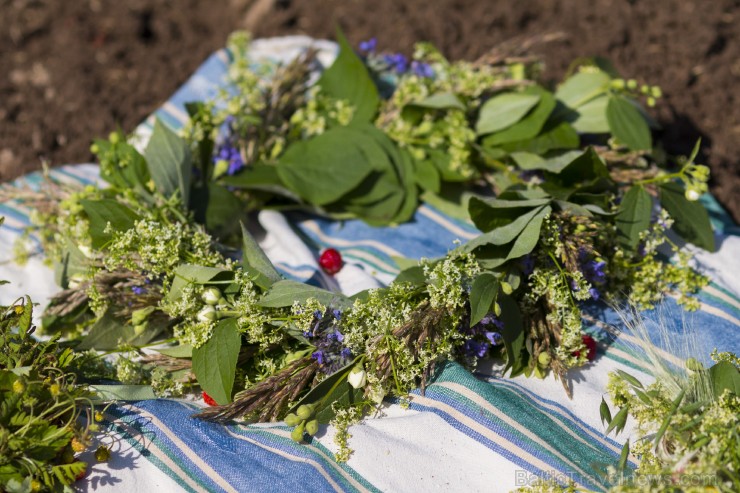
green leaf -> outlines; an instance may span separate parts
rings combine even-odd
[[[618,470],[623,471],[626,469],[627,463],[629,457],[630,449],[630,443],[628,438],[623,447],[621,452],[619,461],[617,466]]]
[[[205,225],[209,233],[222,239],[228,237],[235,232],[238,226],[239,218],[245,214],[243,204],[234,194],[224,187],[211,181],[206,184],[192,189],[191,205],[197,222]]]
[[[69,286],[69,278],[76,274],[84,274],[88,272],[89,266],[89,260],[80,250],[75,243],[65,237],[62,239],[63,247],[61,257],[59,262],[55,263],[55,280],[59,286],[66,290]]]
[[[557,174],[552,175],[564,186],[568,186],[599,178],[611,179],[608,169],[601,158],[591,146],[581,154],[567,165]]]
[[[233,176],[224,176],[218,179],[218,183],[229,186],[252,190],[262,191],[281,196],[300,203],[300,197],[286,187],[280,178],[277,166],[258,163],[245,169]]]
[[[476,324],[481,320],[491,311],[491,307],[496,297],[499,287],[499,282],[497,277],[489,272],[483,272],[476,277],[472,284],[469,297],[471,310],[470,327]]]
[[[257,284],[264,289],[267,289],[277,282],[283,279],[282,277],[259,245],[243,224],[241,225],[243,240],[242,255],[243,253],[242,264],[245,271],[253,271],[259,274],[261,281]]]
[[[200,386],[207,393],[220,405],[225,405],[231,401],[237,361],[241,347],[241,336],[238,330],[236,319],[228,318],[218,322],[210,338],[203,346],[193,349],[192,358],[192,368]]]
[[[611,78],[604,72],[599,71],[595,72],[580,72],[570,77],[559,86],[555,94],[555,97],[571,108],[576,109],[591,101],[598,96],[603,95],[608,88]]]
[[[571,123],[574,129],[581,134],[602,134],[610,132],[609,124],[606,113],[610,98],[608,95],[602,95],[577,108],[577,117]]]
[[[507,224],[495,228],[473,239],[466,244],[466,251],[470,251],[479,246],[488,244],[499,245],[503,245],[509,243],[517,238],[534,217],[541,213],[545,205],[543,205],[515,216],[515,219]],[[491,209],[490,215],[501,214],[501,210]],[[520,211],[520,209],[506,209],[505,212],[516,211]]]
[[[616,223],[616,227],[619,234],[619,240],[622,245],[632,249],[636,248],[640,238],[640,233],[647,230],[650,226],[652,205],[652,199],[649,193],[640,185],[635,185],[630,188],[623,198],[620,204],[618,213],[615,219]]]
[[[94,349],[104,351],[115,350],[123,343],[134,345],[142,345],[147,343],[154,339],[161,331],[162,327],[155,327],[150,324],[143,333],[138,334],[133,326],[129,323],[125,323],[119,318],[113,315],[112,310],[108,310],[105,314],[96,321],[90,328],[87,334],[81,342],[75,349],[80,350]]]
[[[528,152],[515,152],[510,155],[518,167],[525,170],[545,170],[557,174],[561,172],[565,167],[579,157],[583,155],[584,151],[578,150],[571,150],[567,151],[556,151],[545,156]]]
[[[466,110],[465,106],[455,94],[447,92],[442,93],[436,93],[423,100],[414,102],[407,104],[405,108],[413,107],[425,109],[431,109],[438,110],[451,109]]]
[[[523,119],[511,126],[503,130],[490,135],[483,140],[483,145],[487,147],[495,147],[507,143],[520,141],[533,138],[539,134],[552,112],[556,105],[556,101],[553,95],[544,89],[537,87],[531,87],[522,92],[523,94],[538,95],[540,100],[536,107]]]
[[[295,412],[300,405],[309,404],[320,402],[323,404],[318,410],[315,417],[321,424],[327,424],[333,419],[335,415],[332,409],[332,403],[336,403],[340,406],[349,406],[361,402],[363,397],[364,389],[356,389],[349,384],[347,380],[347,376],[356,363],[356,359],[349,364],[327,377],[307,393],[289,412]]]
[[[156,351],[166,356],[174,358],[192,358],[193,347],[187,344],[178,344],[180,345],[163,348],[155,348]]]
[[[673,229],[685,240],[710,252],[715,250],[715,242],[712,227],[707,210],[699,201],[690,201],[685,198],[685,192],[683,187],[676,183],[664,183],[659,188],[659,196],[661,205],[674,220]]]
[[[734,365],[726,361],[722,361],[712,366],[709,370],[715,397],[719,398],[723,393],[727,389],[736,395],[740,396],[740,373]]]
[[[617,370],[618,375],[623,379],[629,383],[634,387],[640,389],[644,388],[643,387],[642,383],[636,378],[630,374],[621,370]]]
[[[538,155],[542,155],[550,151],[554,151],[566,149],[578,149],[580,142],[580,138],[574,128],[567,122],[550,119],[545,125],[540,133],[535,137],[531,139],[503,144],[501,145],[501,149],[509,153],[524,151]]]
[[[611,421],[605,433],[607,435],[613,430],[615,430],[615,435],[618,435],[624,428],[628,415],[629,408],[626,406],[621,408]]]
[[[113,144],[107,140],[98,139],[94,141],[100,150],[97,156],[105,156],[106,160],[110,161],[110,165],[101,165],[100,170],[101,177],[109,183],[121,189],[134,189],[142,193],[148,193],[147,188],[150,176],[146,160],[133,146],[121,140]]]
[[[608,423],[612,421],[611,413],[608,405],[602,396],[600,408],[600,416],[602,424]]]
[[[347,127],[335,127],[318,136],[306,141],[299,141],[291,145],[281,157],[277,167],[278,174],[287,187],[312,204],[319,205],[329,204],[336,201],[359,185],[372,172],[372,166],[356,141],[369,138]]]
[[[91,385],[90,389],[97,394],[101,401],[136,401],[154,399],[158,398],[153,391],[151,385]]]
[[[141,219],[136,213],[126,206],[112,199],[91,200],[83,199],[80,203],[88,217],[90,225],[89,230],[92,241],[93,248],[100,249],[112,239],[113,234],[105,231],[109,222],[114,231],[123,232],[133,228],[136,221]]]
[[[155,122],[151,137],[144,154],[148,163],[150,174],[157,188],[165,197],[169,197],[178,192],[183,204],[187,207],[189,203],[192,167],[192,158],[190,150],[186,142],[157,118]]]
[[[441,182],[440,173],[434,164],[429,160],[418,161],[414,159],[415,175],[415,181],[422,189],[430,191],[436,194],[440,192]]]
[[[650,150],[652,147],[652,141],[649,126],[635,105],[623,96],[619,95],[611,95],[606,110],[607,119],[611,133],[621,142],[628,146],[632,150]]]
[[[372,120],[376,113],[380,101],[376,85],[371,78],[364,63],[356,54],[341,31],[337,29],[336,39],[339,45],[339,53],[332,66],[323,72],[317,84],[324,94],[337,99],[346,100],[355,107],[353,122],[367,122]]]
[[[290,280],[280,280],[274,284],[266,294],[259,301],[258,305],[265,307],[271,307],[276,308],[292,306],[295,301],[302,303],[310,298],[314,298],[319,302],[327,306],[338,307],[346,303],[346,297],[340,293],[336,293],[329,291],[303,283]]]
[[[679,394],[676,398],[672,403],[668,414],[665,418],[661,426],[656,434],[654,439],[654,443],[657,448],[671,421],[674,415],[676,414],[685,395],[686,391],[685,389],[682,389]]]
[[[503,328],[501,334],[504,344],[507,356],[507,361],[505,371],[511,368],[511,377],[521,373],[528,363],[527,354],[525,348],[525,337],[522,316],[517,303],[511,296],[501,294],[497,298],[497,302],[501,309],[501,314],[499,318],[503,324]]]
[[[476,131],[478,135],[483,135],[493,133],[504,129],[518,122],[534,107],[540,102],[541,96],[538,94],[516,93],[505,93],[493,97],[484,103],[480,110],[480,113],[476,125]]]
[[[399,283],[406,282],[421,286],[426,283],[426,278],[423,271],[423,267],[417,265],[406,268],[399,273],[393,282]]]

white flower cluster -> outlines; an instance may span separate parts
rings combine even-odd
[[[430,305],[434,308],[444,308],[449,311],[453,311],[464,306],[467,298],[466,294],[469,290],[473,279],[480,271],[479,265],[471,254],[461,254],[457,255],[449,255],[439,262],[430,263],[422,258],[423,271],[428,283],[427,290],[429,294]]]

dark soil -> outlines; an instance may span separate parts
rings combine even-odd
[[[447,0],[232,0],[219,2],[191,0],[130,0],[123,2],[100,0],[0,0],[0,182],[41,166],[42,158],[54,165],[89,160],[89,140],[119,127],[129,132],[183,83],[209,53],[223,46],[229,31],[247,26],[257,37],[292,34],[331,38],[338,23],[353,43],[376,36],[382,49],[409,52],[415,41],[427,40],[436,44],[449,58],[476,58],[501,41],[562,30],[566,39],[534,47],[547,63],[547,78],[561,77],[577,57],[599,55],[609,57],[624,75],[662,87],[665,97],[653,111],[664,128],[658,138],[670,153],[688,153],[698,137],[702,138],[705,160],[713,170],[712,191],[740,221],[740,111],[736,95],[740,78],[740,0],[689,1],[685,0],[525,0],[513,1]]]

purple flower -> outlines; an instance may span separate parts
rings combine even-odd
[[[425,78],[431,78],[435,75],[434,71],[430,65],[426,63],[417,61],[413,61],[411,64],[411,69],[414,74],[420,77]]]
[[[395,71],[400,74],[405,73],[408,69],[408,62],[407,57],[400,53],[395,54],[390,54],[384,55],[383,59],[388,66]]]
[[[520,259],[519,264],[522,271],[525,276],[529,276],[533,271],[535,266],[535,262],[534,258],[530,253]]]
[[[313,353],[312,354],[312,358],[313,358],[322,366],[325,362],[325,356],[323,351],[317,351]]]
[[[600,299],[600,295],[599,291],[595,288],[593,288],[593,287],[589,289],[589,292],[591,296],[594,300],[598,300]]]
[[[466,341],[463,347],[463,350],[466,355],[471,357],[474,356],[478,358],[484,357],[487,352],[489,348],[489,344],[485,342],[479,342],[473,339],[471,339]]]
[[[335,319],[340,320],[341,320],[341,310],[337,309],[334,309],[332,313]]]
[[[607,263],[603,260],[590,259],[588,252],[584,249],[579,249],[579,261],[584,278],[590,283],[598,285],[606,283],[606,275],[605,268]]]
[[[321,319],[323,315],[321,311],[317,309],[318,310],[315,310],[313,314],[315,319]]]
[[[489,340],[492,345],[497,345],[501,344],[502,341],[502,337],[500,333],[496,332],[485,332],[484,334],[487,339]]]
[[[146,288],[138,286],[133,286],[131,289],[134,294],[137,295],[141,295],[146,293],[147,292]]]
[[[366,41],[359,42],[359,48],[360,52],[365,53],[371,53],[375,51],[377,44],[377,39],[374,37]]]
[[[245,167],[245,165],[240,152],[239,149],[227,141],[220,145],[216,154],[213,158],[214,164],[220,161],[228,162],[227,175],[232,176]]]

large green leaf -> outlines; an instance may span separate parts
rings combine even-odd
[[[192,358],[192,369],[202,389],[220,405],[224,405],[230,402],[235,376],[237,362],[241,346],[241,336],[238,330],[236,319],[229,318],[220,321],[214,329],[210,338],[203,346],[193,349]]]
[[[531,252],[536,246],[539,241],[542,224],[545,217],[551,213],[552,208],[548,205],[543,207],[539,211],[527,224],[510,247],[500,245],[486,244],[479,246],[476,250],[476,254],[479,258],[481,266],[488,269],[493,269],[498,267],[510,260],[519,258]],[[466,250],[467,245],[464,245],[460,248]]]
[[[714,365],[708,370],[711,378],[713,390],[716,397],[719,397],[727,390],[740,397],[740,373],[734,365],[726,361],[722,361]]]
[[[601,71],[591,71],[589,72],[580,72],[570,77],[559,86],[555,94],[556,98],[561,101],[569,107],[575,109],[580,107],[602,94],[607,90],[611,79],[609,75]]]
[[[470,301],[471,314],[470,319],[470,326],[477,324],[482,319],[491,311],[492,305],[498,292],[499,286],[499,281],[497,277],[489,272],[483,272],[476,277],[472,284],[469,297]]]
[[[715,242],[712,227],[707,210],[699,201],[690,201],[685,198],[685,189],[680,185],[672,182],[661,185],[659,194],[661,205],[674,220],[673,228],[683,239],[709,251],[715,251]]]
[[[606,110],[606,114],[611,133],[621,142],[628,146],[632,150],[650,150],[652,147],[652,141],[649,126],[636,106],[626,98],[620,95],[611,95]]]
[[[346,100],[355,107],[353,122],[364,122],[371,121],[375,115],[380,101],[376,85],[371,78],[364,64],[355,53],[342,32],[338,28],[336,37],[339,47],[339,54],[333,65],[323,72],[317,84],[325,94],[337,99]]]
[[[144,154],[146,158],[151,176],[158,189],[164,196],[169,197],[178,192],[186,208],[189,202],[192,168],[192,156],[188,145],[185,141],[158,119],[155,122],[151,137]]]
[[[151,386],[152,385],[103,385],[97,384],[90,386],[90,390],[96,393],[100,400],[105,401],[135,401],[155,399],[157,398]]]
[[[515,221],[532,209],[548,204],[552,199],[548,197],[520,200],[492,199],[486,199],[478,197],[471,197],[468,203],[468,211],[470,217],[478,229],[484,232],[492,231],[505,226]]]
[[[83,339],[76,349],[81,350],[94,349],[102,351],[116,350],[122,343],[136,345],[142,345],[147,343],[154,339],[160,333],[162,328],[155,327],[150,324],[143,333],[137,334],[136,329],[130,323],[124,323],[109,310],[92,325]]]
[[[346,303],[346,297],[342,294],[329,291],[303,283],[290,280],[282,280],[275,283],[265,295],[261,299],[258,304],[264,307],[272,307],[276,308],[292,306],[294,302],[305,302],[308,298],[313,298],[325,305],[338,306]]]
[[[610,99],[608,95],[602,95],[577,108],[577,116],[571,123],[574,129],[581,134],[599,134],[608,133],[610,129],[606,114],[607,107]]]
[[[538,104],[541,98],[540,94],[516,93],[505,93],[493,97],[484,103],[480,110],[480,113],[476,125],[476,131],[478,135],[483,135],[493,133],[504,129],[518,122],[533,108]]]
[[[526,170],[545,170],[555,174],[559,173],[568,165],[584,153],[580,150],[570,150],[566,151],[555,151],[544,156],[542,155],[529,152],[515,152],[510,155],[519,168]]]
[[[633,249],[638,245],[640,233],[647,230],[650,224],[651,217],[652,201],[650,194],[641,185],[637,185],[631,187],[624,196],[620,205],[618,213],[615,219],[620,243],[629,248]]]
[[[123,189],[134,189],[140,192],[146,192],[146,188],[150,179],[150,175],[147,163],[145,159],[132,145],[122,141],[117,142],[114,144],[109,141],[100,139],[95,141],[95,144],[100,150],[97,155],[104,156],[110,162],[110,166],[102,165],[100,168],[101,177],[116,187]]]
[[[287,187],[312,204],[321,205],[329,204],[336,201],[359,185],[372,172],[372,165],[356,141],[369,138],[347,127],[336,127],[308,141],[300,141],[291,145],[281,157],[277,167],[278,175]]]
[[[254,238],[242,224],[243,247],[242,252],[243,257],[242,262],[243,268],[248,271],[252,271],[257,274],[261,281],[256,283],[265,290],[282,279],[282,277],[264,252],[259,246]]]
[[[559,173],[551,175],[564,186],[568,186],[600,178],[610,179],[610,175],[608,169],[602,160],[591,146],[561,169]]]
[[[541,213],[546,206],[542,205],[516,216],[509,216],[510,211],[518,211],[521,209],[506,209],[506,219],[513,217],[515,218],[507,224],[498,227],[478,236],[465,244],[465,251],[471,251],[480,246],[488,244],[497,245],[504,245],[514,241],[531,221],[536,216]],[[491,209],[490,214],[499,214],[501,210]]]
[[[223,240],[229,236],[237,230],[240,217],[244,215],[244,207],[241,201],[228,189],[210,180],[205,186],[192,189],[191,205],[197,222],[205,225],[209,233]]]
[[[218,183],[228,186],[267,192],[285,197],[294,201],[300,201],[300,197],[286,187],[280,177],[276,166],[258,163],[243,170],[239,173],[233,176],[224,176],[218,179]]]
[[[501,131],[492,134],[484,138],[483,145],[487,147],[496,147],[507,143],[520,141],[533,138],[538,135],[543,128],[556,106],[556,101],[553,95],[544,89],[537,87],[532,87],[525,90],[523,94],[536,95],[540,96],[540,100],[536,107],[522,119],[516,123]]]
[[[126,206],[112,199],[91,200],[83,199],[80,203],[88,217],[90,225],[89,230],[93,248],[98,249],[102,247],[112,239],[114,233],[105,231],[109,222],[113,231],[124,232],[133,228],[136,221],[141,219],[136,213]]]

